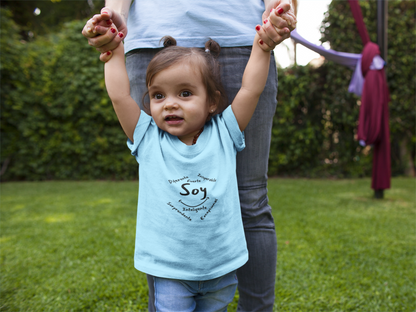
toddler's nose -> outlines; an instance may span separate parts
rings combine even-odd
[[[169,99],[165,102],[164,109],[167,110],[176,109],[178,108],[178,104],[174,101]]]

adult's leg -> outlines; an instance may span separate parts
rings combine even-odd
[[[277,244],[274,223],[267,197],[267,176],[272,124],[277,102],[276,98],[277,92],[277,75],[274,57],[272,57],[266,86],[251,120],[245,131],[246,148],[237,155],[237,172],[239,192],[243,220],[249,255],[249,261],[237,271],[239,295],[238,311],[273,311],[277,249]],[[221,50],[220,59],[222,67],[222,78],[230,103],[240,88],[242,75],[250,54],[250,50],[246,48],[225,48]]]
[[[147,91],[146,82],[146,73],[147,67],[150,61],[159,49],[141,49],[140,50],[136,50],[127,54],[126,59],[126,67],[130,82],[130,92],[132,97],[139,105],[143,110],[142,99],[143,95]],[[156,312],[154,303],[155,302],[154,293],[154,281],[152,276],[148,275],[147,277],[149,290],[148,307],[149,312]]]
[[[250,259],[238,272],[240,299],[238,309],[240,311],[267,311],[272,310],[274,301],[274,290],[277,246],[273,220],[267,196],[267,168],[271,134],[272,121],[276,106],[277,80],[274,58],[272,58],[267,84],[252,119],[245,131],[246,143],[247,147],[237,157],[237,171],[242,213]],[[222,66],[222,80],[227,92],[230,103],[240,88],[242,76],[250,54],[250,48],[222,48],[219,60]],[[142,96],[146,90],[145,81],[145,73],[148,63],[156,51],[145,49],[129,54],[126,59],[132,97],[140,104]],[[153,278],[148,275],[149,295],[149,312],[155,311],[154,304],[154,297]]]

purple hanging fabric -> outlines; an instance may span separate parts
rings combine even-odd
[[[361,54],[348,53],[344,52],[340,52],[330,49],[325,49],[323,46],[314,44],[310,42],[301,36],[296,30],[291,32],[291,38],[297,43],[301,44],[306,47],[313,51],[318,53],[323,56],[328,60],[335,62],[341,65],[349,67],[354,69],[354,73],[351,79],[350,84],[348,90],[350,93],[354,93],[358,96],[361,96],[364,82],[364,78],[362,74],[361,65]],[[383,68],[385,62],[380,56],[376,56],[373,61],[371,68],[375,69],[379,69]]]
[[[348,90],[350,93],[354,93],[361,98],[364,81],[364,78],[362,73],[361,64],[361,58],[357,63],[352,77],[350,83]],[[378,55],[376,55],[373,60],[371,66],[370,64],[370,69],[374,70],[378,70],[383,69],[385,65],[385,61]]]
[[[335,62],[342,65],[347,66],[351,68],[355,68],[358,61],[361,57],[361,54],[357,54],[351,53],[340,52],[330,49],[326,49],[322,46],[314,44],[308,41],[298,34],[295,28],[291,33],[291,38],[297,43],[299,43],[323,56],[327,59]]]

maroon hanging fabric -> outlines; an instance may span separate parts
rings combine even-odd
[[[374,145],[373,156],[372,179],[372,188],[376,190],[381,190],[390,188],[390,178],[391,174],[390,163],[390,148],[389,125],[389,115],[388,104],[390,99],[384,68],[380,70],[371,70],[370,66],[374,57],[380,54],[379,48],[375,43],[369,42],[364,48],[362,55],[362,71],[365,78],[361,100],[358,130],[358,140],[362,140],[368,145]]]
[[[365,79],[362,92],[358,130],[358,140],[362,140],[368,145],[373,145],[372,188],[376,190],[382,190],[390,188],[390,179],[391,175],[390,160],[389,114],[388,105],[390,98],[384,68],[380,70],[374,70],[370,69],[373,59],[376,55],[380,55],[379,47],[374,43],[370,42],[369,36],[363,19],[361,9],[358,0],[348,0],[354,18],[363,43],[364,49],[362,53],[361,66],[362,72]]]
[[[365,24],[363,20],[362,13],[358,0],[348,0],[350,5],[351,10],[357,26],[362,41],[364,47],[370,40]]]

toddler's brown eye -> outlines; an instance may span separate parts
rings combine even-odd
[[[181,97],[188,97],[192,95],[193,94],[189,91],[182,91],[180,94]]]
[[[159,100],[164,98],[164,96],[162,94],[158,93],[154,95],[154,97],[153,95],[154,99]]]

